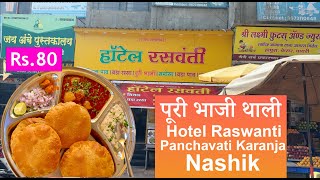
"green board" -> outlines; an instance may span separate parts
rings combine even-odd
[[[2,40],[1,57],[6,58],[6,48],[9,47],[63,47],[63,62],[73,62],[74,60],[75,38],[75,34],[73,28],[76,24],[76,17],[70,16],[47,15],[27,14],[3,14],[2,17]]]

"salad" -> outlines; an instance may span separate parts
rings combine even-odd
[[[22,95],[19,99],[19,100],[15,106],[13,111],[16,116],[20,116],[26,114],[24,113],[40,110],[45,109],[51,106],[54,99],[54,94],[53,96],[54,91],[58,88],[55,85],[55,80],[49,76],[47,76],[43,81],[39,83],[39,85],[24,93]]]

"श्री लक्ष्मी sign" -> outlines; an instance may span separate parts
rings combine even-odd
[[[293,28],[271,27],[250,27],[240,26],[236,28],[235,39],[233,49],[233,59],[240,61],[271,61],[286,57],[295,55],[299,55],[320,54],[320,36],[319,29],[313,28]]]

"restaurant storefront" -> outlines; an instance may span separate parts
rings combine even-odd
[[[232,58],[232,45],[233,31],[178,31],[156,30],[103,29],[93,28],[80,28],[75,28],[76,36],[75,57],[74,66],[84,67],[92,70],[102,75],[111,81],[119,88],[131,107],[134,115],[136,126],[136,139],[137,143],[135,153],[132,160],[132,165],[146,165],[147,157],[150,149],[154,148],[154,139],[156,128],[154,125],[154,99],[155,95],[209,95],[218,94],[224,85],[210,84],[205,84],[198,79],[198,75],[213,70],[231,66]]]

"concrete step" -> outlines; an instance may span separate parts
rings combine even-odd
[[[136,144],[135,149],[134,155],[139,155],[137,154],[141,155],[145,155],[145,144]]]
[[[135,146],[135,151],[132,158],[131,163],[132,166],[145,166],[145,144],[143,143],[137,143]],[[151,162],[149,162],[148,167],[150,163],[150,167],[152,167]]]
[[[145,156],[145,151],[135,151],[134,153],[134,157],[136,155],[141,155]]]
[[[145,160],[145,154],[134,154],[134,157],[133,155],[132,159],[141,160]]]
[[[131,161],[131,165],[134,166],[145,166],[145,160],[141,160],[133,159]]]
[[[145,148],[145,144],[137,144],[136,143],[135,148],[140,149],[144,149]]]

